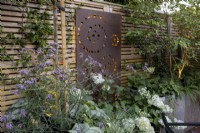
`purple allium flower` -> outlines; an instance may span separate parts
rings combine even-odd
[[[21,117],[26,117],[26,110],[25,109],[21,109],[20,112]]]
[[[79,58],[82,59],[83,59],[84,56],[82,52],[79,53]]]
[[[4,116],[0,116],[0,122],[3,122],[7,120],[7,116],[3,115]]]
[[[20,72],[20,74],[27,76],[29,73],[29,71],[24,69],[22,69],[18,72]]]
[[[50,62],[52,61],[48,60],[44,63],[45,66],[49,66],[53,64]]]
[[[26,90],[25,86],[23,84],[20,84],[16,85],[16,87],[17,89]]]
[[[14,128],[13,127],[12,123],[8,122],[10,123],[6,123],[6,128],[10,130]]]
[[[46,97],[47,100],[53,100],[53,98],[52,94],[48,94]]]
[[[20,128],[21,129],[23,125],[24,124],[18,124],[18,128]]]

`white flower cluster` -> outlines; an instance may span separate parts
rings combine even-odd
[[[173,112],[173,108],[172,110],[167,104],[166,106],[158,95],[153,95],[149,100],[148,98],[148,103],[151,105],[153,105],[161,109],[163,111],[161,112],[168,113],[172,113]]]
[[[140,95],[145,97],[148,98],[146,99],[151,98],[150,92],[148,91],[146,87],[142,88],[141,87],[138,91]]]
[[[127,132],[132,133],[134,128],[135,128],[135,123],[134,119],[130,118],[126,118],[128,119],[123,119],[122,122],[123,126]]]
[[[99,74],[92,73],[91,75],[92,79],[94,82],[94,83],[98,85],[98,84],[102,84],[105,80],[102,75],[103,74],[97,73]]]
[[[149,119],[145,117],[138,117],[140,118],[136,118],[135,121],[136,126],[138,127],[140,131],[147,133],[155,133],[154,129],[151,125]]]
[[[141,96],[143,96],[148,99],[148,103],[151,105],[153,105],[157,107],[163,111],[161,112],[168,113],[172,113],[173,111],[173,109],[169,107],[169,106],[164,104],[163,100],[157,95],[155,95],[151,96],[150,92],[148,91],[146,87],[142,88],[141,88],[137,91],[139,92]]]

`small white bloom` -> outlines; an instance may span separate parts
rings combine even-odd
[[[127,118],[129,119],[123,119],[122,122],[123,125],[126,130],[126,131],[131,132],[132,132],[135,127],[135,121],[131,118]]]
[[[102,75],[102,74],[99,73],[97,74],[92,73],[91,75],[94,82],[94,83],[98,85],[98,84],[102,84],[105,80]]]
[[[164,104],[161,98],[157,95],[152,95],[154,96],[150,99],[148,99],[148,103],[151,105],[153,105],[157,107],[163,111],[161,112],[168,113],[172,113],[173,111],[173,109],[169,106]]]
[[[146,97],[147,99],[151,97],[150,93],[147,89],[146,87],[142,88],[141,88],[137,91],[141,94],[139,95]]]
[[[146,133],[155,133],[154,128],[151,126],[150,121],[148,118],[144,117],[139,117],[141,118],[137,118],[135,119],[137,127],[138,127],[140,131],[142,131]]]

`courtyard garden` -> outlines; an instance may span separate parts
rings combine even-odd
[[[39,0],[35,1],[23,0],[21,1],[12,0],[8,1],[0,1],[1,10],[0,43],[0,55],[1,102],[1,114],[0,119],[3,132],[18,133],[28,132],[39,133],[47,132],[56,133],[156,133],[161,133],[164,125],[161,114],[165,113],[168,122],[200,121],[199,112],[192,115],[197,115],[195,120],[186,119],[186,115],[199,107],[200,99],[200,66],[199,62],[200,36],[200,1],[182,1],[176,0],[172,1],[134,0],[106,0],[108,1],[95,0],[91,1],[87,0],[62,0],[58,1],[54,0]],[[195,104],[195,108],[189,108],[185,103],[182,115],[180,109],[183,105],[177,102],[183,101],[186,97]],[[192,129],[186,126],[176,126],[171,128],[176,132],[186,132]]]

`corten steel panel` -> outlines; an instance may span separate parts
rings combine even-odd
[[[76,37],[77,59],[77,69],[83,69],[82,67],[83,61],[84,61],[86,57],[90,56],[95,60],[101,63],[103,67],[110,75],[114,75],[118,74],[118,76],[120,71],[121,55],[121,15],[112,13],[109,13],[91,10],[81,9],[77,9],[76,14]],[[82,60],[81,58],[80,60],[79,55],[81,52],[84,56]],[[100,70],[95,68],[93,72],[100,72]],[[80,76],[78,76],[78,81],[80,78]]]

